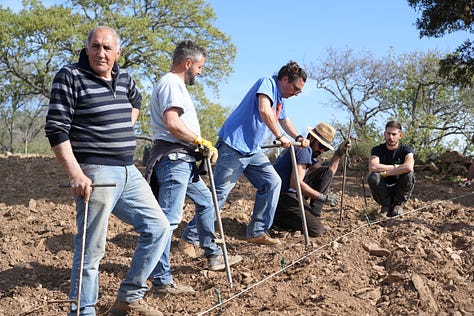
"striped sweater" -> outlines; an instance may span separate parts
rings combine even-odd
[[[113,68],[113,79],[111,83],[99,77],[89,66],[88,57],[83,49],[78,63],[65,66],[55,75],[52,85],[49,108],[46,119],[45,132],[52,147],[68,140],[70,141],[75,156],[79,163],[83,163],[124,166],[134,164],[133,158],[136,145],[134,130],[131,120],[132,114],[132,107],[140,110],[142,97],[137,88],[135,82],[125,70],[120,69],[116,63]]]

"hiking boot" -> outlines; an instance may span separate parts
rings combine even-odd
[[[268,234],[262,234],[261,236],[255,237],[247,238],[247,242],[250,243],[264,245],[276,245],[280,244],[280,240],[275,238],[271,238]]]
[[[213,271],[225,270],[225,263],[224,256],[222,255],[217,255],[209,257],[208,258],[208,270]],[[232,266],[242,261],[242,257],[238,255],[234,256],[228,256],[228,262],[229,266]]]
[[[135,301],[130,303],[122,301],[116,300],[112,307],[111,312],[111,316],[125,316],[131,313],[137,314],[143,316],[164,316],[161,312],[154,308],[150,306],[142,299]]]
[[[399,216],[403,215],[403,209],[402,205],[395,205],[392,210],[392,211],[388,213],[388,216],[391,217]]]
[[[173,295],[189,294],[195,292],[193,288],[191,286],[179,285],[172,283],[170,284],[157,285],[153,284],[152,290],[155,294],[162,295],[170,294]]]
[[[200,256],[202,251],[198,245],[195,245],[186,241],[182,239],[180,239],[178,243],[178,250],[183,254],[191,258],[196,258]]]

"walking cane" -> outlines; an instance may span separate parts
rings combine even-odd
[[[292,166],[294,173],[298,202],[300,211],[304,237],[305,237],[305,244],[307,248],[310,246],[309,236],[308,232],[307,223],[306,219],[302,193],[301,191],[301,187],[297,170],[297,164],[296,157],[294,149],[294,146],[301,146],[301,142],[294,142],[290,144],[290,149],[291,156]],[[281,147],[281,141],[274,141],[272,145],[265,145],[260,147],[264,149],[267,148]]]
[[[82,291],[83,268],[84,262],[85,247],[86,237],[87,226],[88,210],[88,201],[84,201],[84,214],[83,227],[81,247],[80,258],[79,278],[78,283],[78,292],[76,300],[66,300],[63,302],[75,302],[77,306],[77,316],[81,315],[80,314],[80,302]],[[117,184],[92,184],[91,186],[92,188],[99,187],[115,187]],[[60,187],[70,187],[70,184],[66,184],[64,185],[60,185]]]
[[[220,239],[215,240],[216,243],[220,243],[222,246],[224,260],[226,273],[231,289],[233,284],[228,257],[223,227],[218,203],[213,174],[211,163],[209,155],[205,155],[206,165],[209,177],[210,185],[213,201],[214,206],[215,208],[216,218],[220,235]]]
[[[348,151],[346,150],[343,163],[343,171],[342,188],[340,204],[339,221],[339,225],[343,224],[342,223],[342,218],[343,208],[345,189],[346,173],[347,169],[348,159]],[[350,119],[349,129],[348,132],[347,137],[346,139],[350,141],[351,137],[352,123],[352,119]]]

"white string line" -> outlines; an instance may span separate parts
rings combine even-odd
[[[474,191],[457,197],[447,199],[434,202],[429,205],[423,206],[419,208],[405,213],[401,215],[397,215],[389,218],[387,218],[377,221],[366,223],[340,236],[324,245],[312,250],[302,257],[298,259],[282,269],[278,270],[264,278],[258,282],[253,284],[240,292],[224,300],[218,304],[196,315],[199,316],[203,315],[217,308],[222,306],[232,300],[238,297],[254,288],[270,279],[303,260],[316,252],[321,250],[329,246],[333,243],[363,228],[385,221],[390,220],[422,210],[444,202],[463,198],[469,195],[474,193]]]

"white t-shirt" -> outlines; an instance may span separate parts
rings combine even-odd
[[[173,107],[179,109],[180,118],[187,127],[196,134],[200,136],[200,127],[195,107],[184,82],[181,78],[174,74],[169,72],[159,80],[152,93],[150,106],[151,116],[152,139],[155,140],[159,139],[174,143],[185,143],[173,136],[166,128],[163,121],[163,115],[165,111]]]

